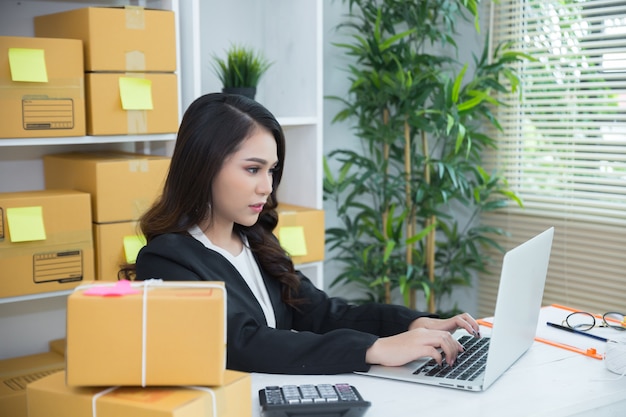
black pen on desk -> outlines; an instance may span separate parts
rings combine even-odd
[[[592,338],[605,342],[607,342],[607,339],[603,337],[592,334],[582,331],[577,330],[569,327],[549,322],[545,323],[549,326],[566,331],[577,334],[585,336]]]

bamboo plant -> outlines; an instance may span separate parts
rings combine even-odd
[[[490,235],[507,233],[500,229],[481,226],[479,219],[482,212],[498,209],[510,203],[522,204],[501,175],[484,170],[482,158],[486,149],[497,147],[497,142],[488,134],[490,126],[497,130],[500,126],[490,110],[502,104],[491,97],[493,91],[515,91],[519,81],[514,66],[529,57],[511,50],[506,44],[498,45],[491,54],[486,41],[481,55],[475,58],[473,74],[469,74],[469,65],[454,60],[456,25],[460,18],[473,19],[475,29],[479,30],[478,0],[423,0],[419,2],[394,0],[348,0],[350,5],[348,18],[338,27],[349,34],[351,42],[335,44],[354,60],[348,71],[351,85],[347,95],[328,97],[342,103],[342,108],[332,122],[351,122],[362,149],[336,149],[325,157],[324,198],[334,205],[340,225],[326,230],[326,240],[335,260],[341,264],[341,271],[330,286],[351,282],[363,289],[365,295],[356,301],[395,302],[399,296],[406,305],[446,315],[456,313],[456,308],[442,312],[438,302],[457,286],[470,285],[474,273],[485,270],[488,260],[484,246],[499,247]]]

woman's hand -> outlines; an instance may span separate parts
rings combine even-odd
[[[468,313],[463,313],[447,319],[440,319],[425,317],[421,317],[412,322],[408,329],[410,330],[419,328],[423,328],[435,330],[443,330],[453,332],[460,328],[465,329],[470,334],[476,336],[480,336],[480,329],[478,324],[474,318]]]
[[[400,366],[417,359],[424,357],[433,357],[440,365],[443,361],[442,351],[444,352],[446,361],[449,365],[453,365],[459,352],[463,350],[459,342],[452,336],[453,332],[460,328],[475,336],[479,336],[479,325],[469,313],[463,313],[447,319],[440,319],[425,317],[419,318],[412,322],[408,331],[394,336],[380,338],[366,351],[366,362],[370,364],[378,364],[390,366]]]
[[[459,352],[463,350],[462,346],[447,330],[433,330],[425,328],[417,328],[392,336],[379,338],[366,352],[366,362],[370,364],[377,364],[389,366],[400,366],[422,357],[432,357],[441,365],[443,358],[440,350],[445,353],[446,362],[450,365],[454,363]]]

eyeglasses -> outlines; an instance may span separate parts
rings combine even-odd
[[[596,316],[590,313],[581,311],[582,312],[576,312],[569,314],[563,322],[563,324],[573,329],[583,331],[588,331],[595,327],[606,327],[621,331],[626,331],[626,318],[623,313],[615,312],[607,312],[602,315],[602,321],[598,323],[597,322]]]

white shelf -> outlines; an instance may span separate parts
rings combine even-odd
[[[61,291],[49,292],[44,293],[23,295],[21,296],[10,297],[0,298],[0,304],[16,303],[19,302],[36,300],[43,299],[58,297],[64,297],[71,294],[72,290],[65,290]]]
[[[287,144],[287,158],[279,193],[280,202],[323,209],[323,134],[323,0],[302,0],[298,1],[268,0],[261,2],[251,2],[247,0],[190,0],[180,3],[180,13],[186,24],[180,24],[183,104],[187,105],[203,93],[221,90],[221,83],[214,71],[212,63],[215,56],[223,56],[226,50],[233,44],[245,45],[259,50],[273,64],[260,80],[257,90],[256,99],[273,113],[284,128]]]
[[[313,127],[321,123],[318,117],[314,116],[309,117],[277,117],[278,122],[280,123],[283,128],[288,127],[300,127],[309,126]]]
[[[0,192],[11,191],[35,190],[44,188],[42,155],[52,152],[57,152],[57,147],[63,147],[62,151],[77,150],[122,150],[148,153],[171,154],[171,145],[176,139],[176,133],[160,134],[63,137],[18,138],[0,138]],[[0,335],[12,337],[0,337],[0,359],[46,351],[50,339],[65,337],[66,298],[72,290],[50,292],[11,297],[0,298]],[[179,0],[113,0],[103,1],[81,0],[23,0],[16,2],[0,2],[0,36],[34,36],[33,16],[36,16],[90,6],[112,6],[135,5],[172,10],[178,16]],[[176,71],[179,80],[179,92],[181,88],[179,71]],[[178,36],[176,49],[181,49]],[[180,69],[180,56],[178,52],[177,61]],[[179,116],[182,104],[179,99]]]
[[[136,135],[104,136],[88,136],[66,137],[21,138],[10,138],[0,139],[0,147],[44,146],[51,145],[91,145],[98,144],[121,143],[152,142],[174,141],[177,138],[174,132],[169,134]]]
[[[323,209],[323,134],[323,0],[267,0],[252,2],[248,0],[119,0],[100,1],[84,0],[24,0],[19,2],[0,2],[0,36],[33,36],[34,30],[32,21],[34,16],[94,5],[116,6],[128,4],[173,10],[176,14],[178,78],[180,98],[179,102],[180,118],[189,104],[202,94],[221,90],[217,76],[212,72],[211,55],[222,53],[232,43],[244,43],[263,51],[274,64],[261,80],[255,98],[272,112],[284,128],[287,144],[287,158],[279,194],[280,202]],[[170,156],[176,133],[151,135],[91,136],[48,138],[9,138],[0,140],[0,192],[43,188],[43,170],[41,157],[47,152],[56,152],[56,146],[72,149],[113,149],[134,147],[135,151],[147,153],[163,152]],[[0,337],[0,359],[47,350],[47,340],[64,337],[65,298],[70,290],[39,294],[0,298],[0,335],[14,334],[20,337]],[[318,286],[323,287],[323,261],[295,265]]]

